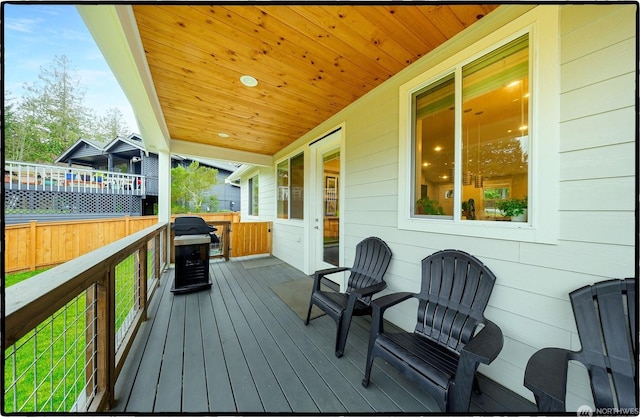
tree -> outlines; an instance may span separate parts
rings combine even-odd
[[[86,136],[90,129],[90,119],[88,110],[84,106],[84,90],[81,86],[68,58],[64,55],[55,57],[52,63],[45,67],[40,67],[40,73],[36,82],[25,85],[25,93],[16,109],[16,119],[21,126],[17,129],[22,136],[17,142],[22,142],[22,154],[18,155],[20,160],[35,162],[52,162],[74,142],[82,136]]]
[[[131,134],[129,127],[125,121],[122,112],[116,107],[111,107],[106,110],[106,115],[101,117],[99,116],[94,117],[95,125],[92,129],[93,133],[93,138],[108,141],[118,136],[123,137],[127,137]]]
[[[80,80],[69,59],[64,55],[55,57],[51,63],[40,68],[40,72],[36,81],[24,84],[24,93],[19,99],[9,97],[10,92],[5,92],[4,115],[3,126],[5,138],[6,158],[17,161],[51,163],[81,137],[106,140],[110,140],[118,136],[127,137],[130,131],[120,110],[114,107],[107,110],[105,116],[99,116],[93,110],[86,108],[84,102],[85,88],[80,84]]]
[[[3,125],[4,131],[4,140],[5,158],[12,160],[22,160],[22,156],[25,148],[24,135],[21,134],[21,125],[15,110],[15,98],[11,97],[9,92],[5,92],[4,113]]]
[[[180,166],[171,169],[172,181],[171,191],[172,205],[172,211],[176,212],[184,210],[185,206],[192,212],[201,212],[204,201],[207,201],[214,205],[210,200],[210,196],[208,196],[204,193],[217,183],[217,177],[218,171],[212,168],[201,166],[194,160],[188,167]]]

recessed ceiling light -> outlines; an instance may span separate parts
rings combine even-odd
[[[441,146],[437,146],[433,149],[437,152],[438,152],[442,150],[442,147]]]
[[[255,78],[249,75],[244,75],[240,77],[240,81],[246,86],[250,87],[254,87],[257,86],[258,82]]]
[[[219,132],[221,133],[218,133],[218,136],[222,138],[228,138],[229,136],[229,134],[223,132]]]

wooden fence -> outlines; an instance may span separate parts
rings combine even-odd
[[[42,223],[35,221],[25,224],[5,226],[5,273],[39,269],[58,265],[128,236],[155,224],[158,222],[157,216],[146,216],[134,217],[126,216],[121,218]],[[221,213],[217,214],[197,214],[207,221],[231,221],[231,256],[236,257],[264,253],[271,253],[271,223],[241,223],[239,213]],[[172,220],[177,216],[172,216]]]

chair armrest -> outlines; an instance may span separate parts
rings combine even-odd
[[[383,281],[378,283],[377,283],[367,287],[364,287],[351,290],[351,293],[359,297],[365,297],[374,294],[383,290],[387,287],[387,283]]]
[[[370,342],[371,344],[377,335],[383,332],[383,317],[385,310],[406,300],[415,296],[416,294],[408,292],[399,292],[386,295],[375,299],[371,301],[370,305],[372,309],[372,318],[371,327]]]
[[[319,270],[314,273],[314,278],[313,291],[320,291],[321,281],[327,275],[335,273],[347,271],[351,269],[350,267],[337,267],[335,268],[330,268]]]
[[[504,338],[501,330],[496,324],[489,320],[485,320],[485,326],[475,335],[471,339],[463,348],[461,354],[461,360],[466,357],[470,358],[475,362],[486,364],[491,363],[499,354],[503,346]]]
[[[374,299],[371,303],[372,307],[383,311],[412,297],[416,294],[409,292],[399,292],[390,294]]]
[[[566,396],[567,375],[568,363],[573,352],[562,348],[544,348],[534,353],[529,360],[525,369],[524,384],[534,394],[539,411],[547,411],[566,412],[565,400]]]

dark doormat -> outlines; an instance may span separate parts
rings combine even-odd
[[[241,264],[245,269],[260,268],[270,266],[278,265],[282,263],[282,261],[275,257],[269,256],[267,257],[262,257],[251,259],[246,260],[241,262]]]
[[[310,278],[302,278],[295,280],[270,285],[270,287],[276,294],[281,299],[304,321],[306,318],[314,280]],[[317,307],[313,306],[311,314],[311,319],[324,315],[325,313]],[[331,289],[323,284],[321,289],[324,291],[331,291]]]

